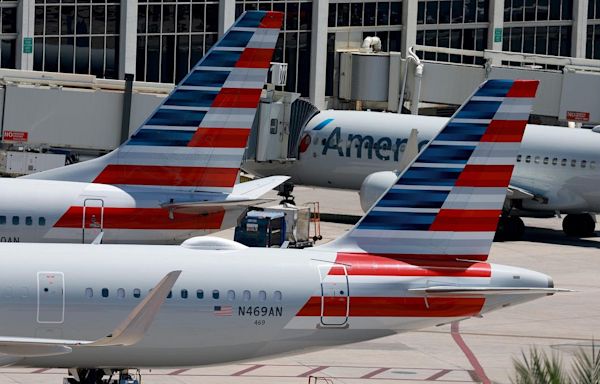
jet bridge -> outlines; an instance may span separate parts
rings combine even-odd
[[[249,160],[257,162],[288,162],[295,161],[298,157],[298,151],[301,132],[311,118],[319,112],[318,108],[308,101],[299,97],[299,94],[273,90],[269,90],[262,97],[249,139],[244,160]]]
[[[338,50],[336,63],[335,96],[328,101],[333,109],[376,109],[397,112],[400,107],[409,107],[413,114],[425,103],[436,105],[460,105],[483,80],[492,78],[523,79],[538,79],[540,83],[533,112],[542,123],[553,124],[572,122],[593,126],[600,124],[600,99],[597,94],[600,87],[600,60],[518,53],[489,50],[478,51],[416,45],[409,50],[408,59],[401,59],[398,52],[365,53],[358,50]],[[425,57],[449,57],[459,61],[478,62],[482,64],[464,64],[420,59],[414,52],[419,52]],[[378,75],[365,79],[366,73]],[[357,87],[356,84],[368,84],[364,87]]]

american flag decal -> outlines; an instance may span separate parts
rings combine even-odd
[[[213,314],[217,316],[232,316],[233,314],[233,310],[232,306],[214,306]]]

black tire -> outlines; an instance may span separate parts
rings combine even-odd
[[[499,221],[496,233],[493,241],[501,242],[506,241],[517,241],[521,240],[524,234],[525,227],[523,222],[521,218],[516,216],[502,216]]]
[[[594,235],[595,227],[595,222],[593,218],[590,214],[568,214],[563,220],[562,225],[563,231],[567,236],[578,237],[589,237]]]

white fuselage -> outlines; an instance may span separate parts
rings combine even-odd
[[[373,112],[339,111],[328,110],[321,112],[310,121],[301,136],[310,135],[310,145],[301,150],[298,161],[284,163],[272,162],[247,162],[242,166],[246,171],[263,176],[278,174],[290,175],[295,183],[325,187],[353,189],[359,190],[366,176],[375,172],[396,170],[402,157],[405,145],[412,129],[418,129],[419,148],[431,140],[446,124],[447,118]],[[522,209],[532,211],[575,213],[584,212],[600,212],[600,134],[588,130],[536,125],[527,125],[518,160],[510,184],[546,198],[547,202],[524,200]]]
[[[129,347],[74,347],[70,354],[44,357],[23,357],[0,355],[0,365],[47,367],[170,367],[221,363],[361,341],[426,327],[472,316],[502,307],[538,298],[545,294],[472,295],[468,297],[425,297],[408,289],[428,287],[435,275],[435,284],[481,287],[516,287],[546,288],[552,285],[547,275],[526,270],[478,262],[428,263],[426,267],[418,262],[395,262],[391,265],[369,264],[367,274],[363,258],[360,267],[347,260],[345,265],[334,263],[340,254],[322,250],[249,249],[213,251],[173,246],[30,244],[3,244],[0,248],[0,336],[5,337],[24,337],[79,340],[92,340],[104,337],[117,326],[167,272],[180,269],[182,273],[142,341]]]
[[[221,194],[178,192],[147,188],[127,188],[104,184],[49,180],[0,178],[0,242],[90,242],[103,230],[103,241],[118,243],[155,243],[159,244],[178,243],[190,237],[209,233],[234,226],[242,210],[234,209],[219,209],[203,214],[189,214],[169,211],[160,205],[173,199],[177,201],[190,201],[207,200],[226,197]]]

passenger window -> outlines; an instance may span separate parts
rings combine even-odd
[[[554,157],[552,160],[552,165],[557,165],[558,163],[558,158]]]
[[[516,161],[519,162],[521,162],[522,155],[520,153],[517,157]]]
[[[117,296],[120,300],[121,299],[125,298],[125,290],[123,288],[119,288],[117,291]]]
[[[173,294],[172,295],[172,291],[169,291],[168,295],[167,296],[168,299],[172,298]]]
[[[561,161],[561,166],[566,166],[567,162],[567,159],[563,158]]]
[[[543,164],[547,165],[549,163],[549,159],[548,157],[544,157],[543,162]]]
[[[12,224],[15,225],[19,225],[19,216],[13,216],[12,219]]]
[[[218,300],[220,295],[218,290],[213,290],[212,294],[212,298],[216,300],[217,298]]]
[[[140,298],[141,294],[141,290],[137,288],[133,290],[133,297],[136,298]]]
[[[282,295],[281,291],[275,291],[274,294],[274,300],[277,301],[282,301]]]
[[[231,301],[235,300],[235,291],[231,290],[228,290],[227,294],[227,298],[230,302]]]
[[[204,294],[202,289],[198,289],[196,293],[197,300],[198,299],[202,299],[204,298]]]
[[[571,167],[576,167],[577,160],[573,159],[572,161],[571,159]]]
[[[188,297],[188,291],[186,289],[182,289],[180,293],[181,294],[181,298],[183,299],[187,299]]]
[[[0,216],[0,225],[2,225],[6,224],[6,216]]]
[[[85,296],[88,298],[92,298],[93,296],[93,289],[91,288],[86,288],[85,292]]]
[[[27,226],[31,226],[33,222],[32,218],[31,216],[27,216],[25,219],[25,223]]]
[[[266,301],[267,296],[265,291],[261,290],[260,292],[259,290],[259,300],[262,301]]]
[[[251,297],[251,294],[249,290],[244,290],[243,293],[243,300],[246,301],[250,301]]]
[[[525,161],[526,163],[530,163],[531,161],[531,156],[529,155],[527,155]]]
[[[591,168],[589,169],[594,169],[596,167],[596,163],[595,161],[591,161],[589,167]]]
[[[101,294],[103,298],[107,298],[109,295],[109,289],[107,288],[102,288]]]
[[[586,160],[582,160],[581,163],[581,168],[586,168],[587,162]]]
[[[538,156],[537,155],[534,159],[534,163],[539,164],[540,162],[540,157]]]
[[[46,219],[43,217],[39,217],[38,222],[39,226],[45,226],[46,224]]]

